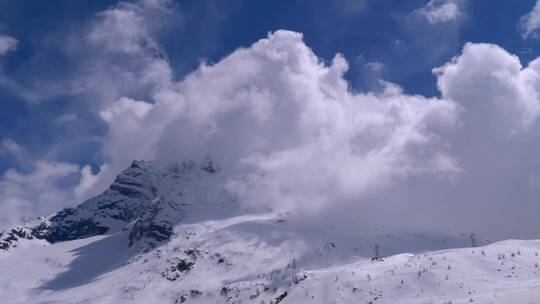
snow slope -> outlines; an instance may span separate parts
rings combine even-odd
[[[272,212],[261,214],[246,213],[221,186],[219,169],[206,160],[202,162],[168,165],[137,161],[122,174],[107,191],[75,208],[6,232],[0,238],[5,246],[0,253],[0,303],[420,303],[540,303],[540,241],[525,241],[511,240],[480,247],[455,249],[470,244],[468,236],[412,234],[394,235],[344,235],[327,227],[316,227],[308,231],[295,223],[295,217],[287,213]],[[375,244],[383,255],[391,255],[379,261],[372,261]]]

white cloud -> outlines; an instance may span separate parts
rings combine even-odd
[[[26,173],[21,172],[14,169],[7,170],[0,179],[0,207],[2,211],[0,214],[0,223],[4,224],[15,223],[19,222],[22,217],[33,217],[37,215],[46,215],[73,204],[74,200],[70,191],[66,191],[61,184],[66,181],[78,176],[79,168],[75,165],[65,163],[44,161],[37,161],[30,172]]]
[[[18,41],[14,38],[9,36],[0,34],[0,56],[4,55],[9,52],[12,51],[16,50],[18,45]]]
[[[76,123],[78,120],[79,122],[79,117],[77,114],[73,113],[65,113],[58,117],[55,121],[57,124],[64,125],[68,125]]]
[[[33,158],[26,148],[8,137],[0,141],[0,155],[14,158],[21,169],[12,168],[5,171],[0,177],[0,225],[0,229],[7,225],[19,224],[23,218],[29,219],[39,216],[45,216],[66,207],[72,207],[78,200],[83,189],[93,183],[91,170],[87,165],[80,172],[78,165],[62,162]],[[102,176],[107,171],[104,165]]]
[[[169,85],[173,74],[166,55],[155,38],[155,33],[170,22],[176,25],[181,17],[173,1],[166,0],[122,2],[98,14],[96,20],[91,23],[84,39],[91,52],[87,54],[80,50],[90,63],[77,75],[73,90],[75,94],[85,93],[90,95],[91,105],[98,108],[115,100],[120,97],[135,93],[146,93],[151,90],[156,90]]]
[[[36,100],[35,94],[22,86],[3,73],[1,63],[0,65],[0,87],[12,92],[23,99],[32,102]],[[0,56],[6,55],[9,52],[16,50],[18,47],[19,42],[14,38],[6,35],[0,34]]]
[[[102,149],[107,162],[103,175],[110,179],[134,158],[168,160],[191,159],[211,155],[225,169],[228,189],[237,193],[248,206],[294,210],[319,224],[329,220],[332,225],[352,221],[368,227],[385,225],[400,229],[460,228],[495,234],[509,233],[507,224],[517,217],[525,218],[539,210],[509,208],[507,196],[532,204],[540,191],[529,181],[540,172],[540,163],[536,161],[540,148],[535,139],[540,132],[538,125],[540,81],[538,59],[523,67],[517,57],[494,45],[468,43],[452,61],[434,70],[442,97],[434,98],[406,94],[396,85],[385,83],[381,93],[357,93],[352,91],[343,76],[349,65],[339,53],[329,65],[324,64],[303,41],[301,34],[288,31],[278,31],[248,47],[237,50],[214,65],[204,64],[180,81],[166,79],[165,84],[153,86],[151,102],[122,98],[105,108],[100,114],[110,129]],[[511,225],[513,233],[526,233],[538,228],[531,219],[519,226]],[[497,228],[478,220],[479,216],[501,223]]]
[[[460,18],[463,14],[462,9],[464,0],[430,0],[425,6],[415,11],[415,13],[420,15],[427,19],[429,23],[434,24],[445,23],[454,21]]]
[[[120,169],[128,164],[133,159],[140,159],[151,158],[151,143],[156,140],[155,136],[160,134],[152,134],[152,127],[145,124],[145,117],[152,108],[151,104],[141,101],[137,101],[127,98],[121,98],[106,109],[100,112],[100,116],[109,125],[109,136],[104,145],[103,150],[109,160],[114,164],[122,164],[115,169]],[[139,136],[124,136],[129,134],[132,135],[137,133]],[[127,151],[130,151],[127,155]]]
[[[155,91],[153,104],[122,98],[102,112],[102,116],[109,126],[110,133],[103,148],[113,170],[124,168],[132,158],[155,159],[169,159],[196,158],[209,154],[232,173],[247,172],[249,174],[231,175],[229,188],[237,190],[250,205],[307,209],[315,212],[337,197],[350,199],[416,174],[432,174],[444,178],[460,171],[455,161],[448,154],[443,140],[437,135],[437,131],[452,127],[459,109],[453,103],[443,100],[404,95],[397,87],[389,85],[382,94],[352,94],[343,76],[349,65],[339,53],[329,66],[324,65],[304,43],[301,34],[287,31],[277,31],[248,48],[238,50],[215,65],[203,65],[183,80],[164,90]]]
[[[133,3],[122,2],[116,7],[114,7],[99,14],[99,18],[89,34],[88,39],[92,42],[104,46],[106,50],[128,54],[139,54],[149,50],[159,50],[147,27],[145,17],[143,10],[145,9],[144,2]]]
[[[27,152],[25,148],[21,146],[13,140],[9,138],[4,138],[0,143],[0,155],[9,156],[15,158],[18,162],[22,162],[26,159],[27,155]]]
[[[88,199],[98,195],[106,188],[110,185],[110,182],[115,176],[111,171],[107,165],[101,165],[97,174],[93,174],[92,169],[88,164],[81,169],[81,176],[78,185],[74,189],[74,195],[76,202],[83,202]]]
[[[175,77],[166,55],[155,38],[153,19],[148,19],[146,13],[162,14],[172,10],[164,1],[140,1],[133,4],[122,3],[99,15],[86,39],[100,52],[97,62],[103,65],[89,74],[86,84],[96,90],[115,92],[98,99],[100,116],[108,128],[102,147],[104,162],[95,174],[88,165],[82,169],[80,182],[74,191],[61,194],[79,201],[98,193],[134,159],[182,160],[212,156],[224,170],[227,188],[237,193],[247,206],[294,210],[312,224],[355,224],[371,227],[383,225],[397,229],[438,229],[455,228],[486,233],[529,236],[540,228],[534,215],[540,211],[536,203],[540,191],[537,181],[540,174],[538,117],[540,109],[540,58],[523,66],[517,57],[495,45],[468,43],[453,60],[434,70],[441,96],[433,98],[407,94],[397,85],[384,82],[381,92],[360,93],[352,91],[344,76],[348,68],[348,62],[338,53],[330,64],[320,60],[304,42],[300,33],[278,30],[248,47],[238,49],[215,64],[204,64],[178,82]],[[463,1],[431,1],[419,12],[431,23],[451,22],[462,16]],[[376,64],[370,68],[380,71],[380,65]]]
[[[533,9],[527,14],[521,17],[518,26],[519,31],[524,39],[532,37],[537,39],[538,35],[538,29],[540,29],[540,0],[535,5]]]
[[[466,123],[483,124],[487,125],[486,131],[497,131],[508,135],[527,130],[535,123],[540,111],[540,61],[536,60],[530,63],[528,67],[523,68],[517,56],[510,54],[498,46],[489,44],[475,44],[469,43],[464,46],[463,53],[444,66],[434,70],[438,77],[438,85],[443,97],[459,102],[466,110],[467,115],[472,115],[471,119],[467,119]],[[472,117],[483,119],[472,120]]]
[[[166,88],[171,82],[172,74],[168,61],[154,37],[154,33],[170,22],[177,22],[179,15],[174,2],[167,0],[142,0],[133,2],[121,2],[97,15],[95,20],[91,22],[81,42],[80,36],[76,37],[77,43],[84,45],[83,49],[76,49],[77,55],[85,58],[89,65],[81,64],[82,68],[68,80],[62,82],[60,94],[75,94],[79,97],[91,99],[90,108],[109,104],[120,96],[134,92],[147,92],[151,90],[159,91],[157,95],[164,99],[169,98]],[[74,188],[59,187],[50,189],[60,199],[57,203],[41,199],[42,195],[38,190],[26,192],[26,196],[6,196],[0,205],[10,206],[10,212],[6,212],[4,217],[0,218],[0,222],[11,219],[16,220],[21,216],[28,216],[46,215],[59,209],[84,200],[101,192],[124,167],[116,166],[114,171],[105,164],[99,167],[98,173],[94,174],[89,166],[84,166],[80,172],[69,176],[71,181],[79,180],[79,184]],[[45,164],[53,164],[54,162],[33,158],[26,153],[25,149],[10,139],[3,139],[0,152],[17,159],[21,167],[26,169],[24,174],[14,169],[6,171],[29,177],[42,171]],[[41,101],[46,94],[38,87],[27,88],[0,73],[0,85],[10,90],[26,101],[33,102]],[[130,98],[123,98],[113,106],[101,112],[101,116],[104,120],[115,115],[120,115],[125,122],[131,114],[137,118],[143,114],[146,102],[140,108],[132,107],[132,113],[122,107],[123,102],[130,103]],[[80,118],[74,113],[70,113],[56,119],[57,124],[73,124]],[[16,40],[0,35],[0,43],[6,42],[6,52],[16,49],[17,44]],[[23,182],[16,184],[9,182],[5,176],[1,181],[6,189],[20,189],[24,187]],[[114,159],[113,163],[118,164],[125,156],[111,151],[109,155]],[[133,149],[138,149],[136,137],[126,138],[124,144],[128,145],[131,140]],[[41,207],[32,207],[32,203]],[[88,94],[85,97],[78,94]]]
[[[164,28],[179,28],[182,24],[183,20],[176,2],[171,0],[137,0],[135,1],[119,1],[113,6],[99,13],[93,18],[68,31],[58,29],[31,42],[40,52],[31,56],[35,69],[31,77],[14,77],[0,72],[0,87],[9,91],[24,101],[31,103],[45,102],[58,98],[71,98],[81,104],[92,113],[96,113],[104,104],[108,104],[120,97],[147,93],[149,87],[166,83],[166,79],[172,76],[166,55],[162,52],[156,35]],[[67,64],[60,68],[62,73],[45,74],[40,72],[51,69],[54,63],[46,61],[51,56],[61,56],[64,61],[77,64]],[[20,76],[25,74],[17,73],[18,67],[13,71]]]
[[[142,31],[144,39],[127,39],[126,45],[118,49],[105,47],[105,56],[119,53],[141,64],[122,72],[138,80],[132,85],[151,97],[147,100],[131,98],[127,94],[111,103],[103,102],[100,116],[109,129],[101,147],[105,161],[95,174],[88,165],[79,172],[73,167],[66,171],[80,178],[79,184],[72,190],[48,184],[63,202],[81,201],[100,192],[134,159],[165,160],[199,159],[209,154],[223,167],[226,188],[238,194],[248,207],[290,209],[301,215],[311,224],[357,223],[365,228],[384,225],[398,229],[444,229],[448,227],[503,234],[510,225],[515,233],[526,233],[540,227],[529,216],[540,210],[533,204],[540,193],[535,182],[540,171],[538,135],[540,61],[536,60],[523,67],[518,58],[495,45],[468,43],[457,57],[434,71],[441,97],[432,98],[404,93],[399,86],[384,82],[381,92],[360,93],[352,91],[343,75],[348,69],[348,62],[338,53],[330,64],[320,60],[304,42],[300,33],[280,30],[246,48],[241,48],[214,64],[205,63],[179,81],[175,80],[163,50],[156,43],[149,47],[139,41],[154,40],[149,32]],[[43,176],[37,165],[34,173],[9,173],[20,177],[16,183],[7,174],[0,182],[15,195],[3,196],[18,214],[44,214],[45,210],[31,210],[30,201],[51,202],[41,198],[42,185],[26,193],[20,191],[33,176]],[[527,204],[525,209],[514,207],[508,198]],[[508,224],[517,218],[524,219],[519,226]],[[3,150],[18,150],[7,141]],[[94,43],[105,44],[112,40],[98,38]],[[35,182],[36,186],[62,178],[58,178]],[[95,26],[102,24],[109,15],[104,14]],[[50,202],[51,211],[60,206]],[[487,221],[500,223],[495,228]]]

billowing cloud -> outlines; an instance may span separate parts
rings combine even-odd
[[[213,65],[204,64],[180,81],[168,78],[164,85],[155,85],[149,101],[122,98],[101,110],[101,117],[110,129],[102,149],[107,162],[102,172],[90,176],[96,181],[99,174],[111,178],[133,159],[181,160],[211,156],[220,164],[226,177],[226,188],[236,193],[249,207],[287,209],[320,222],[353,217],[365,227],[384,225],[391,229],[439,229],[452,228],[496,234],[525,233],[537,225],[528,218],[531,209],[510,208],[509,196],[531,207],[539,190],[534,187],[540,168],[536,155],[540,148],[534,139],[538,133],[537,120],[539,109],[539,77],[537,60],[523,67],[517,57],[494,45],[468,43],[452,61],[434,70],[442,97],[434,98],[405,94],[396,84],[384,83],[381,93],[357,93],[352,91],[343,76],[348,67],[347,61],[338,53],[330,64],[323,63],[303,41],[301,33],[278,31],[248,47],[239,49]],[[508,232],[503,224],[496,230],[475,219],[481,214],[493,221],[509,223],[520,217],[523,225]],[[507,183],[508,178],[519,182]]]
[[[533,9],[527,14],[521,17],[518,26],[519,31],[524,39],[532,37],[533,38],[538,38],[538,31],[540,28],[540,0],[535,5]]]
[[[516,132],[527,130],[535,123],[540,111],[539,97],[540,83],[540,61],[536,60],[530,63],[528,67],[523,68],[517,56],[510,54],[498,46],[489,44],[475,44],[469,43],[464,46],[463,53],[444,66],[434,70],[438,77],[438,87],[444,98],[457,101],[466,109],[465,113],[469,116],[465,123],[473,123],[478,125],[487,124],[485,132],[496,131],[510,135]]]
[[[0,56],[5,54],[16,49],[18,45],[18,41],[14,38],[6,35],[0,34]]]
[[[110,181],[114,178],[113,173],[106,164],[99,167],[99,170],[97,174],[93,174],[91,166],[87,165],[82,168],[80,172],[80,179],[77,185],[73,188],[74,194],[74,198],[76,202],[82,202],[88,199],[98,195],[106,188],[110,185]]]
[[[451,22],[456,20],[460,18],[463,14],[462,8],[465,0],[430,0],[425,6],[415,11],[415,13],[425,18],[429,23],[433,24],[437,24]]]
[[[154,93],[152,103],[123,98],[102,111],[101,116],[109,127],[109,134],[104,146],[104,154],[110,162],[108,166],[113,172],[125,167],[132,158],[168,160],[198,158],[208,154],[230,173],[229,189],[235,191],[251,206],[289,208],[317,212],[332,202],[336,204],[342,201],[348,204],[364,194],[415,175],[429,174],[437,178],[448,179],[461,171],[454,158],[448,154],[446,142],[437,133],[453,127],[460,108],[450,101],[405,95],[397,86],[388,83],[382,94],[353,94],[343,76],[349,65],[339,53],[329,65],[324,65],[304,43],[301,34],[287,31],[277,31],[248,48],[238,50],[215,65],[204,64],[183,80]]]
[[[98,193],[134,159],[174,161],[209,156],[219,163],[226,188],[237,195],[248,208],[288,210],[311,225],[355,225],[354,229],[439,230],[455,229],[500,237],[529,237],[540,228],[535,215],[540,209],[536,202],[540,192],[540,152],[538,118],[540,107],[540,68],[538,59],[523,65],[518,58],[496,45],[468,43],[454,59],[433,70],[441,96],[431,98],[406,93],[397,85],[383,81],[376,92],[355,92],[344,77],[348,69],[348,61],[338,53],[330,63],[321,59],[305,44],[301,33],[279,30],[247,47],[240,48],[213,64],[203,63],[194,71],[178,79],[155,35],[155,19],[148,19],[147,14],[165,16],[176,9],[166,1],[140,1],[131,4],[122,3],[100,14],[88,31],[85,40],[99,52],[98,66],[80,84],[95,91],[114,92],[95,96],[99,115],[107,129],[101,148],[103,162],[96,172],[86,165],[80,173],[81,180],[72,192],[63,192],[65,197],[80,201]],[[432,23],[450,22],[461,16],[463,1],[430,1],[419,13]],[[11,171],[23,182],[34,172]]]
[[[348,65],[340,55],[336,56],[330,66],[325,66],[303,42],[300,34],[286,31],[278,31],[247,49],[239,50],[213,66],[204,66],[177,85],[177,99],[162,101],[159,96],[151,111],[142,119],[149,120],[142,129],[161,133],[152,145],[152,157],[165,158],[181,155],[188,158],[209,153],[223,164],[243,164],[258,173],[248,178],[249,189],[256,189],[265,193],[251,193],[245,198],[253,204],[270,205],[280,202],[285,205],[314,210],[331,199],[333,190],[346,196],[358,194],[370,188],[389,183],[394,179],[426,171],[446,173],[456,171],[453,161],[446,155],[442,143],[431,129],[448,127],[454,120],[457,107],[446,101],[405,96],[390,85],[382,95],[351,93],[343,77]],[[276,190],[288,188],[283,192],[293,193],[292,202],[276,197],[286,194]],[[244,191],[238,180],[231,185],[236,189]],[[423,154],[424,162],[416,161],[414,154]],[[163,120],[165,112],[169,119]]]

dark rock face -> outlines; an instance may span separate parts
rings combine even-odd
[[[288,293],[286,290],[285,292],[278,296],[273,303],[277,304],[281,302],[284,298],[285,299],[286,296],[287,298]]]
[[[214,164],[212,160],[208,158],[207,158],[205,162],[202,164],[201,165],[201,170],[205,171],[209,173],[216,173],[220,171],[220,168]]]
[[[154,240],[157,242],[161,242],[167,240],[171,237],[173,233],[172,231],[172,227],[168,226],[161,226],[150,223],[145,223],[141,221],[137,223],[130,234],[129,239],[129,246],[132,246],[135,242],[140,240],[146,237],[147,238]],[[152,247],[156,245],[153,241],[148,244]]]
[[[182,272],[186,272],[192,269],[192,268],[194,264],[193,262],[189,262],[185,260],[180,260],[175,267],[176,270]]]
[[[162,272],[162,276],[168,280],[171,281],[175,281],[181,279],[184,273],[188,272],[194,268],[195,262],[184,259],[177,259],[169,268]]]
[[[19,239],[32,239],[34,238],[30,232],[26,229],[21,227],[17,227],[10,230],[9,231],[0,233],[0,250],[7,250],[12,247],[16,247]]]
[[[178,222],[183,218],[184,214],[180,203],[162,200],[158,187],[162,184],[168,184],[181,185],[182,181],[190,180],[201,175],[210,175],[218,173],[219,169],[208,158],[200,164],[193,162],[184,162],[160,167],[152,162],[134,161],[131,166],[122,172],[105,192],[73,208],[66,208],[32,226],[18,227],[5,232],[0,232],[0,250],[8,250],[12,247],[16,247],[19,240],[26,239],[40,239],[53,243],[78,239],[115,232],[127,228],[129,223],[133,223],[129,237],[129,247],[144,239],[147,247],[155,247],[158,243],[166,241],[172,236],[174,224]],[[182,196],[182,191],[175,190]]]
[[[173,203],[164,203],[159,200],[151,203],[140,216],[134,225],[129,236],[129,246],[132,246],[136,242],[144,238],[149,239],[148,246],[153,247],[157,244],[155,243],[168,240],[172,236],[173,232],[174,222],[178,222],[183,216],[183,210],[177,207],[175,208],[170,205]],[[164,215],[175,215],[174,221]]]
[[[77,221],[71,222],[68,224],[60,223],[51,227],[51,229],[47,229],[44,235],[44,239],[51,243],[80,239],[92,236],[104,234],[110,229],[108,227],[100,226],[100,224],[90,219],[85,218]]]
[[[44,239],[51,243],[73,240],[106,233],[109,229],[108,227],[100,225],[99,223],[90,218],[79,217],[79,210],[70,208],[66,208],[52,216],[48,221],[43,221],[37,225],[31,228],[31,236],[38,239]]]

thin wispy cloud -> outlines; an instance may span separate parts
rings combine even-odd
[[[532,38],[538,38],[538,31],[540,28],[540,2],[537,2],[531,11],[525,15],[521,17],[518,26],[518,28],[523,38],[523,39]]]
[[[14,160],[22,170],[13,168],[4,172],[0,177],[0,205],[4,211],[0,215],[0,229],[5,228],[9,225],[18,224],[22,218],[30,219],[39,215],[50,214],[75,203],[75,197],[73,187],[79,183],[80,170],[78,165],[62,162],[36,158],[31,155],[26,148],[10,138],[5,138],[0,141],[0,157]]]
[[[18,40],[10,36],[2,34],[0,34],[0,56],[3,55],[7,54],[8,52],[16,50],[18,45]]]
[[[464,16],[463,8],[465,0],[430,0],[426,5],[421,8],[417,9],[414,13],[426,19],[429,23],[434,24],[440,24],[457,21],[459,19]]]

